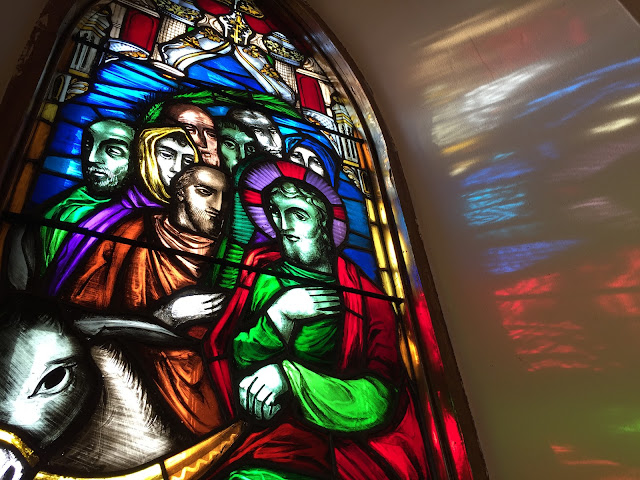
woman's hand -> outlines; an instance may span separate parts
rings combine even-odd
[[[258,419],[269,420],[282,408],[281,404],[277,403],[279,398],[290,389],[285,375],[281,367],[277,364],[270,364],[259,369],[255,373],[244,378],[239,384],[239,396],[240,402],[243,408]]]
[[[319,287],[299,287],[288,290],[276,300],[273,304],[266,312],[286,342],[290,337],[295,323],[295,321],[310,320],[324,315],[329,316],[334,316],[340,313],[341,302],[340,298],[336,290]]]

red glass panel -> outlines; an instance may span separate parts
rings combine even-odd
[[[322,94],[318,80],[314,78],[301,74],[297,74],[297,80],[300,97],[301,105],[303,108],[307,108],[322,113],[326,113]]]
[[[150,52],[158,30],[159,20],[156,18],[135,10],[129,10],[126,15],[125,19],[123,23],[121,38],[122,40],[138,46]]]

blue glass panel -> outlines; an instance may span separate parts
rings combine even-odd
[[[62,119],[68,120],[85,125],[91,123],[96,120],[98,116],[95,110],[89,106],[72,104],[67,104],[62,106],[60,111]]]
[[[361,201],[365,199],[363,194],[351,181],[342,171],[340,177],[340,181],[338,187],[338,192],[341,197],[345,197],[356,200]]]
[[[220,75],[199,65],[193,65],[188,70],[188,75],[193,78],[195,78],[208,83],[212,85],[225,86],[237,89],[244,89],[242,85],[234,81]]]
[[[360,234],[366,237],[370,237],[369,230],[366,208],[362,203],[347,199],[343,199],[347,212],[350,230]]]
[[[290,127],[296,130],[291,133],[305,133],[313,137],[328,148],[332,150],[336,150],[324,134],[318,132],[318,127],[310,125],[301,121],[285,117],[274,115],[272,115],[273,120],[278,126],[283,134],[284,135],[285,129],[290,132],[286,127]]]
[[[115,86],[100,84],[96,84],[94,85],[96,92],[103,93],[135,103],[148,100],[150,96],[150,92],[129,88],[115,87]]]
[[[226,115],[230,109],[230,107],[226,106],[216,106],[212,107],[208,107],[207,109],[210,114],[215,117],[221,117]]]
[[[69,158],[50,156],[45,159],[44,168],[56,172],[80,178],[82,178],[81,162],[79,158]]]
[[[64,122],[60,122],[57,127],[52,139],[50,147],[54,152],[67,156],[79,156],[81,148],[82,129],[73,125]]]
[[[357,265],[372,279],[377,279],[377,268],[373,254],[370,252],[366,252],[349,248],[344,248],[343,253]]]
[[[121,62],[121,64],[129,69],[142,74],[150,78],[167,86],[173,86],[174,88],[178,87],[176,83],[170,79],[164,76],[164,74],[160,74],[157,70],[139,62],[135,62],[126,60],[128,61]]]
[[[41,174],[38,179],[33,192],[31,202],[35,204],[39,204],[48,199],[60,193],[65,190],[77,185],[77,182],[69,179],[47,174]]]
[[[107,118],[112,119],[120,119],[124,120],[133,121],[137,118],[132,112],[129,112],[120,110],[116,110],[100,108],[98,110],[100,114]]]
[[[290,128],[288,127],[280,126],[281,125],[278,126],[280,131],[283,136],[294,135],[299,133],[299,130]]]
[[[367,249],[373,249],[373,244],[371,239],[367,238],[351,233],[350,233],[347,240],[347,245],[352,246],[359,247]]]
[[[76,101],[85,103],[94,104],[100,106],[106,107],[117,108],[129,109],[133,107],[133,104],[122,100],[95,93],[89,93],[89,94],[78,97]]]
[[[118,63],[110,62],[107,67],[99,71],[97,75],[98,81],[116,86],[125,87],[131,87],[139,89],[145,89],[152,92],[160,91],[164,92],[174,90],[178,85],[165,79],[161,81],[152,79],[146,76],[131,70]]]
[[[236,74],[241,75],[248,75],[247,70],[240,64],[236,58],[230,55],[226,55],[203,61],[201,65]]]
[[[263,86],[262,86],[252,77],[240,76],[232,74],[227,74],[230,78],[247,87],[251,89],[256,90],[260,92],[266,92]]]

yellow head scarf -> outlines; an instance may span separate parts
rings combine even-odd
[[[194,162],[198,163],[200,159],[198,150],[191,140],[186,131],[179,127],[159,127],[155,128],[149,128],[140,132],[138,139],[138,150],[139,172],[141,178],[149,193],[156,199],[163,203],[169,204],[170,196],[161,180],[156,157],[155,146],[157,141],[169,135],[177,133],[182,134],[187,142],[194,150]]]

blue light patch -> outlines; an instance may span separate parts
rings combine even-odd
[[[507,186],[495,187],[479,190],[472,193],[463,195],[466,205],[466,211],[464,215],[470,226],[479,226],[504,222],[513,218],[526,216],[524,210],[526,195],[518,185]]]
[[[498,182],[511,179],[533,172],[534,168],[521,161],[511,161],[488,167],[473,173],[466,178],[461,185],[464,187],[468,187],[476,185],[487,185]]]
[[[511,273],[522,270],[548,258],[555,254],[568,249],[579,243],[577,240],[558,240],[547,242],[537,242],[512,246],[488,249],[487,254],[487,267],[490,273],[497,274]]]

